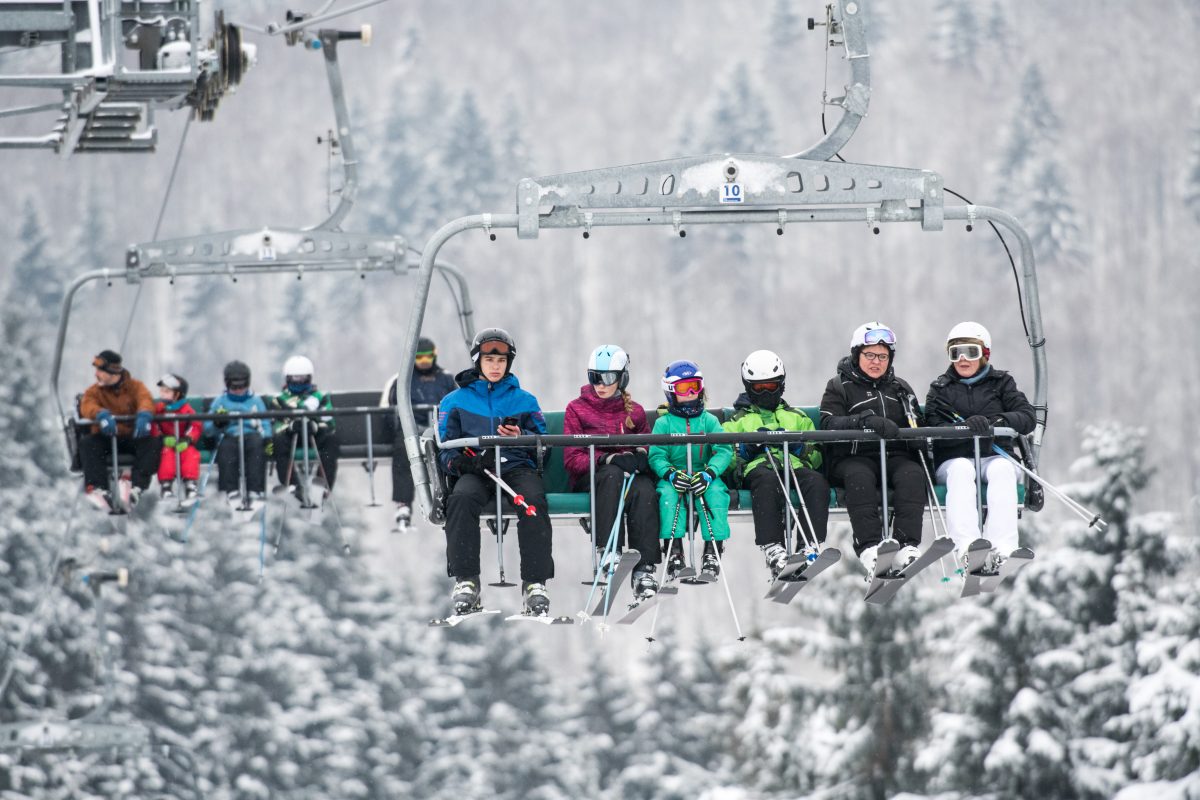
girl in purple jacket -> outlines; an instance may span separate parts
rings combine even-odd
[[[659,560],[658,530],[659,526],[656,480],[648,465],[646,447],[611,446],[595,449],[595,497],[598,555],[602,557],[607,537],[614,523],[625,475],[634,475],[624,502],[625,522],[618,534],[617,551],[626,545],[637,550],[642,558],[632,574],[632,588],[640,601],[658,592],[654,569]],[[614,345],[602,345],[592,352],[588,365],[588,384],[581,387],[580,396],[565,407],[563,434],[644,434],[650,432],[644,409],[627,393],[629,357],[624,350]],[[588,491],[590,483],[588,447],[565,447],[564,463],[575,491]],[[614,562],[600,565],[602,569],[616,568]]]

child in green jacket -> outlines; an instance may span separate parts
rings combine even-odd
[[[668,541],[668,570],[672,576],[683,567],[682,542],[674,541],[683,537],[687,529],[686,509],[691,505],[699,519],[698,527],[705,542],[702,569],[703,574],[716,578],[720,569],[719,552],[723,552],[721,543],[730,536],[728,520],[729,496],[724,483],[717,479],[733,461],[732,445],[655,445],[650,448],[648,460],[651,468],[659,478],[660,538]],[[668,412],[657,419],[653,427],[653,434],[718,433],[722,430],[717,418],[705,410],[702,372],[695,363],[686,360],[672,362],[666,369],[661,383],[667,398]],[[690,466],[688,462],[689,448],[691,453]]]

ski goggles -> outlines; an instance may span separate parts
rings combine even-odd
[[[588,370],[587,373],[588,380],[591,385],[599,385],[610,386],[618,383],[624,371],[614,370]]]
[[[863,345],[883,344],[893,346],[896,344],[896,338],[894,332],[890,329],[885,327],[883,328],[877,328],[867,331],[863,336]]]
[[[672,390],[675,395],[682,397],[701,394],[703,387],[703,380],[700,378],[689,378],[685,379],[681,379],[672,384]]]
[[[172,374],[165,374],[158,380],[156,385],[173,391],[178,391],[183,387],[176,376]]]
[[[783,384],[779,381],[762,381],[747,384],[749,391],[757,393],[766,393],[778,391]]]
[[[498,340],[490,340],[481,344],[479,351],[481,355],[504,355],[506,356],[510,354],[510,348],[506,343]]]
[[[436,358],[436,352],[427,352],[423,353],[419,352],[414,355],[414,363],[418,364],[431,365]]]
[[[954,363],[962,359],[973,361],[980,359],[983,355],[983,349],[981,345],[974,343],[964,343],[962,344],[955,344],[948,346],[947,350],[950,362]]]

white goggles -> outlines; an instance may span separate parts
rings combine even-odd
[[[947,349],[950,363],[954,363],[962,359],[973,361],[980,359],[983,355],[983,349],[981,345],[972,343],[950,345]]]

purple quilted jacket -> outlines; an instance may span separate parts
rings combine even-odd
[[[579,397],[567,404],[564,415],[563,431],[565,435],[644,433],[650,433],[645,411],[639,403],[633,403],[631,411],[627,414],[623,397],[619,392],[609,399],[601,399],[590,385],[583,385]],[[577,485],[587,479],[589,468],[587,447],[565,447],[564,452],[564,464],[573,484]],[[596,449],[597,462],[611,453],[631,451],[631,447],[613,446]],[[625,421],[628,415],[634,424],[632,429],[626,428]]]

